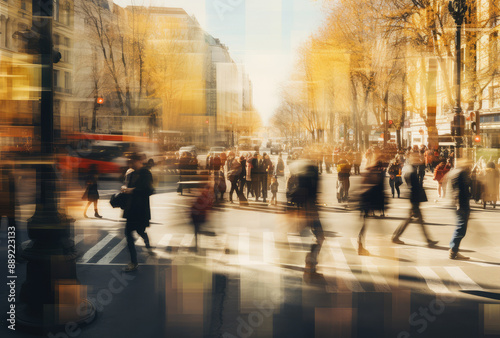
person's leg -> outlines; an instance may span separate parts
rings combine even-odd
[[[362,226],[358,235],[358,255],[369,255],[369,253],[364,247],[364,240],[366,229],[366,222],[368,215],[368,210],[364,210],[366,211],[363,211],[363,216]]]
[[[321,223],[319,219],[319,215],[313,212],[308,216],[313,218],[312,223],[311,230],[316,239],[316,243],[311,246],[311,251],[306,257],[306,273],[316,273],[316,269],[318,262],[318,256],[323,244],[325,238]]]
[[[411,223],[413,216],[413,206],[411,210],[410,208],[410,213],[408,218],[397,228],[393,234],[392,239],[393,242],[400,242],[400,237],[404,232],[409,224]]]
[[[102,217],[98,212],[98,199],[94,200],[93,199],[94,207],[94,216],[98,218],[102,218]]]
[[[391,190],[392,195],[393,199],[395,195],[395,181],[392,179],[390,179],[389,182]]]
[[[92,201],[89,200],[87,203],[86,207],[85,205],[84,213],[84,217],[87,218],[87,214],[86,216],[87,211],[90,206],[92,202]]]
[[[431,238],[430,238],[425,225],[424,223],[423,216],[421,212],[420,208],[418,204],[414,204],[413,209],[413,214],[416,219],[416,222],[420,225],[424,236],[427,242],[429,243],[433,242]]]
[[[400,187],[401,183],[398,181],[395,182],[395,187],[398,197],[399,199],[400,197]]]
[[[143,238],[146,248],[151,249],[151,247],[148,235],[146,232],[146,227],[142,227],[138,229],[137,228],[137,233]]]
[[[125,235],[127,240],[127,244],[130,255],[131,261],[132,264],[137,265],[138,263],[137,259],[137,255],[133,235],[133,228],[132,224],[128,221],[126,223],[125,231]]]
[[[457,210],[456,214],[457,218],[457,225],[450,243],[450,248],[453,253],[458,253],[460,245],[460,244],[466,233],[467,229],[468,220],[470,215],[470,212],[465,211],[461,210]]]

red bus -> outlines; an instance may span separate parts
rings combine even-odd
[[[144,153],[148,160],[152,158],[155,164],[162,162],[163,158],[159,150],[157,142],[144,137],[131,136],[125,135],[114,135],[81,133],[64,135],[67,143],[60,152],[59,165],[60,170],[76,172],[83,174],[87,172],[92,165],[95,165],[100,174],[105,174],[122,175],[127,168],[127,154],[133,152]]]

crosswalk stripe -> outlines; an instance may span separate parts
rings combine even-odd
[[[173,236],[171,235],[173,234],[167,234],[163,236],[157,244],[157,247],[168,247],[169,244]]]
[[[263,235],[263,261],[266,263],[273,263],[274,261],[275,249],[275,244],[274,233],[272,232],[264,232]]]
[[[361,261],[363,266],[369,273],[374,282],[374,286],[377,292],[391,292],[391,289],[385,278],[381,275],[377,267],[374,263],[372,257],[360,256]],[[351,243],[357,251],[358,245],[357,238],[351,238]]]
[[[287,238],[289,243],[289,247],[291,252],[309,252],[308,250],[304,250],[303,248],[303,244],[302,237],[300,236],[298,236],[287,234]]]
[[[450,275],[460,286],[463,290],[482,290],[482,288],[476,283],[459,267],[445,267],[445,269]]]
[[[108,234],[107,236],[100,241],[85,253],[80,262],[82,263],[86,263],[96,254],[108,244],[115,236],[114,234]]]
[[[103,257],[96,263],[99,264],[107,264],[111,262],[127,245],[127,241],[125,237],[111,250]]]
[[[333,256],[339,267],[338,271],[336,272],[338,277],[342,278],[347,286],[351,291],[358,292],[363,292],[364,290],[351,270],[344,255],[339,242],[337,241],[328,241],[329,247],[330,245],[330,250]]]
[[[441,278],[429,267],[416,267],[417,270],[422,276],[426,282],[430,290],[434,291],[436,293],[451,293],[451,292],[444,284],[441,280]]]
[[[249,263],[250,259],[249,255],[250,251],[249,247],[250,245],[250,235],[248,232],[244,232],[239,234],[238,243],[238,254],[239,262],[244,264],[245,263]]]
[[[195,238],[194,234],[185,234],[182,239],[180,244],[179,247],[191,247]]]

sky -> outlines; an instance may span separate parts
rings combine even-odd
[[[279,104],[279,89],[281,84],[288,79],[297,56],[297,49],[311,34],[315,33],[322,23],[324,15],[322,11],[321,1],[317,0],[114,0],[119,6],[135,5],[171,7],[180,7],[196,17],[200,24],[208,33],[217,38],[228,47],[231,55],[235,61],[244,65],[253,85],[255,106],[267,124]]]

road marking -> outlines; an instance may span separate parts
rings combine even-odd
[[[179,249],[180,248],[192,247],[193,243],[193,242],[195,238],[194,234],[185,234],[179,245]]]
[[[300,236],[293,235],[287,234],[287,238],[289,243],[289,247],[291,252],[309,252],[308,250],[304,250],[303,248],[303,244],[302,237]]]
[[[375,263],[374,262],[372,257],[366,256],[358,256],[362,262],[362,267],[368,271],[374,283],[374,286],[377,292],[390,292],[392,291],[389,285],[386,280],[379,271]],[[357,253],[358,245],[357,238],[351,238],[351,242]]]
[[[327,241],[330,247],[331,252],[335,262],[338,264],[339,268],[336,272],[337,276],[343,279],[344,282],[349,289],[354,292],[363,292],[364,290],[359,282],[355,276],[352,272],[342,251],[339,241]]]
[[[482,288],[476,283],[459,267],[445,267],[445,269],[453,278],[460,286],[462,290],[482,290]]]
[[[74,237],[74,244],[76,245],[81,242],[83,239],[89,235],[83,234],[79,234]]]
[[[172,234],[167,234],[163,236],[157,244],[157,247],[168,247],[169,244],[173,236]]]
[[[439,276],[429,267],[416,267],[417,270],[422,276],[426,282],[430,290],[434,291],[436,293],[451,293],[451,292],[444,284],[441,280]]]
[[[127,246],[127,242],[126,238],[124,238],[111,250],[103,257],[96,263],[100,264],[108,264]]]
[[[238,244],[238,259],[240,263],[244,264],[248,264],[250,261],[250,255],[249,257],[250,249],[250,234],[247,232],[241,232],[243,233],[239,233]]]
[[[274,233],[272,232],[264,232],[263,235],[263,261],[266,263],[273,263],[275,260],[275,244]]]
[[[107,236],[100,241],[85,253],[80,262],[81,263],[86,263],[96,254],[110,242],[115,236],[114,234],[108,234]]]

